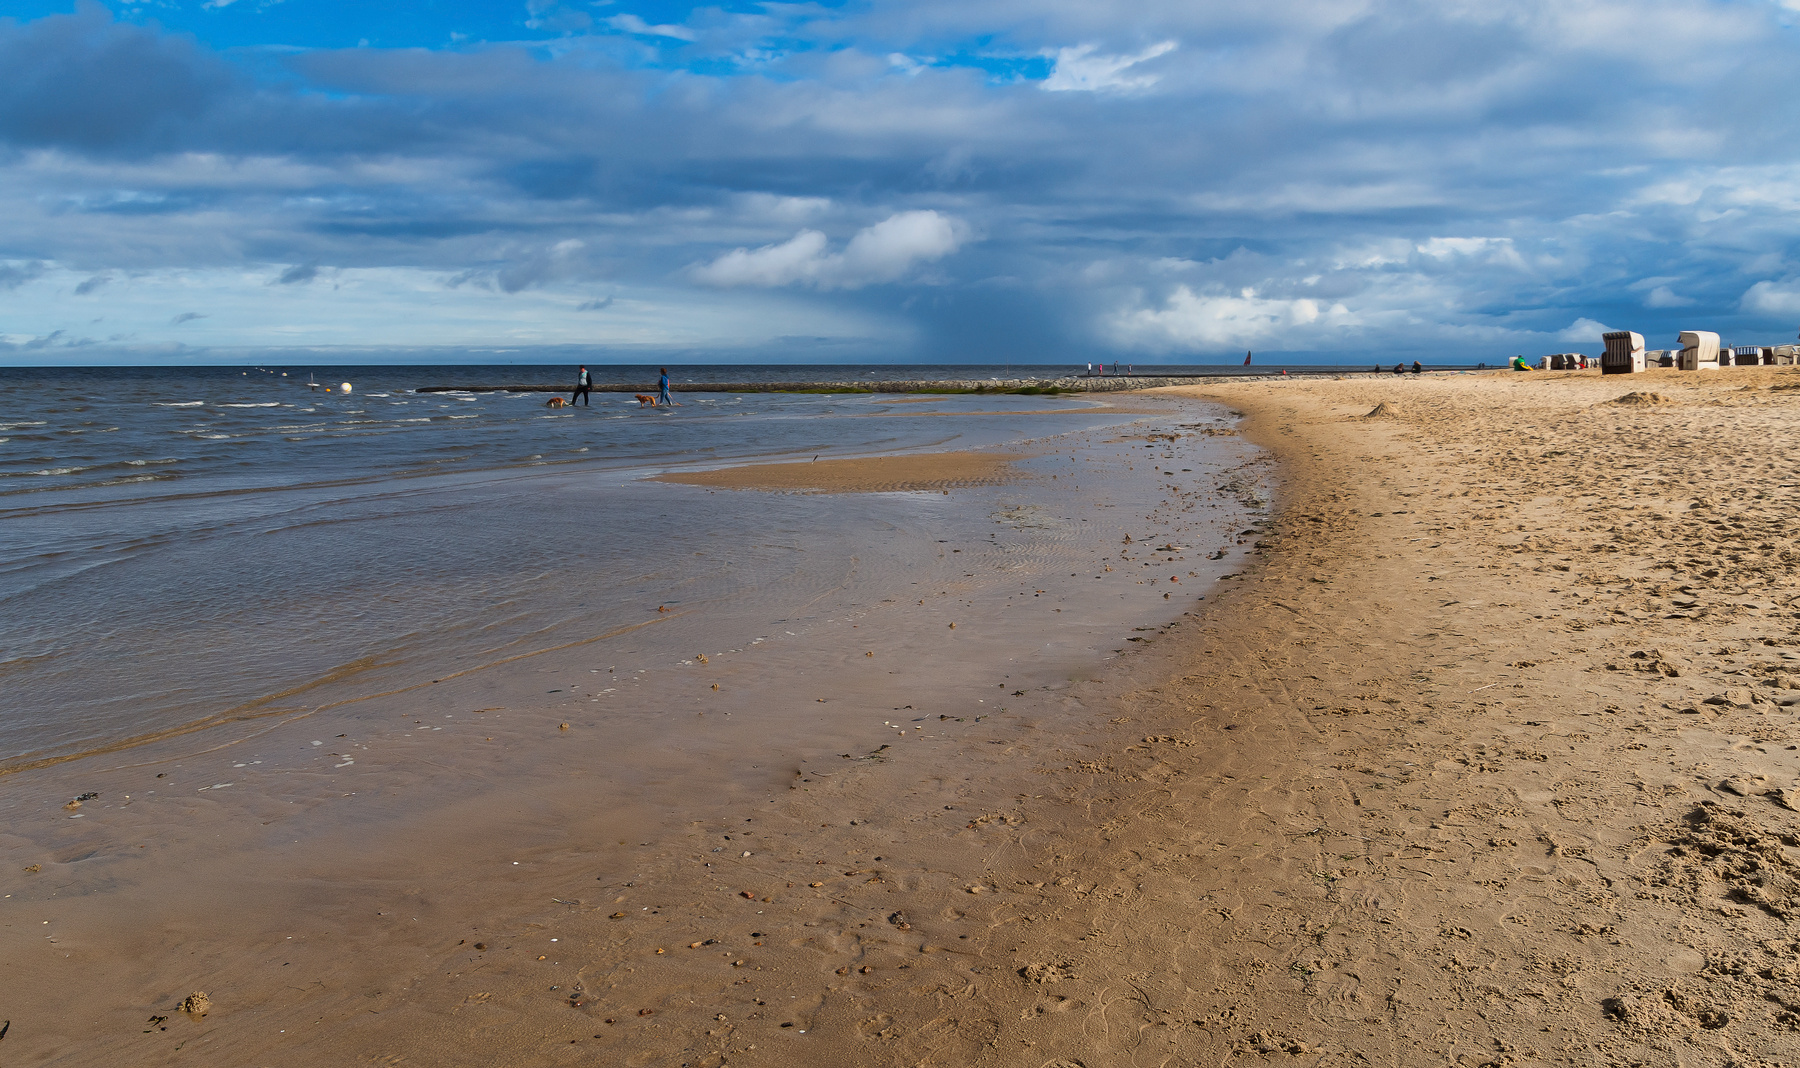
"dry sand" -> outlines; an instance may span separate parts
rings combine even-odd
[[[211,989],[208,1016],[171,1012],[190,991],[172,987],[142,1048],[108,1038],[109,1063],[180,1063],[180,1042],[211,1064],[999,1065],[1052,1068],[1179,1064],[1794,1065],[1800,1044],[1800,750],[1800,689],[1791,441],[1800,410],[1799,373],[1743,369],[1696,375],[1505,374],[1229,384],[1175,391],[1225,400],[1249,415],[1245,433],[1282,461],[1276,517],[1243,532],[1260,558],[1173,625],[1144,629],[1114,669],[1005,696],[1008,715],[918,733],[903,724],[890,745],[777,769],[787,788],[774,804],[753,797],[630,854],[625,875],[584,872],[581,836],[608,836],[603,813],[568,828],[568,845],[491,900],[492,922],[437,931],[456,866],[366,903],[429,932],[403,944],[266,946],[272,976],[305,957],[297,983],[335,982],[327,1013],[302,1014]],[[250,1032],[252,1015],[302,1031],[286,1044]],[[80,997],[74,983],[32,997]]]
[[[932,490],[997,484],[1012,476],[1009,456],[985,452],[939,452],[787,463],[746,465],[702,471],[668,473],[655,480],[716,488],[813,493],[889,492]]]

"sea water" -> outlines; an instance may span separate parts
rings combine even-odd
[[[0,376],[0,767],[17,767],[201,726],[310,712],[588,642],[605,647],[604,658],[654,666],[709,646],[782,634],[813,605],[878,600],[914,586],[986,581],[994,568],[1059,577],[1066,561],[1117,538],[1119,504],[1135,518],[1154,506],[1161,481],[1081,485],[1053,444],[1084,433],[1098,440],[1154,410],[1083,397],[679,394],[680,408],[642,410],[629,394],[596,393],[591,407],[547,409],[542,394],[414,391],[422,386],[555,382],[568,368],[10,369]],[[834,497],[712,491],[645,481],[660,471],[734,463],[994,447],[1012,448],[1035,488]],[[739,381],[855,378],[875,370],[711,367],[681,377]],[[1122,595],[1117,612],[1080,620],[1090,630],[1121,624],[1142,608]],[[1221,437],[1212,468],[1242,461],[1244,447]],[[1240,520],[1222,512],[1215,523],[1224,534]],[[968,368],[927,370],[971,378]]]

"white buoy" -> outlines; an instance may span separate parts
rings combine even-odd
[[[352,387],[351,383],[343,382],[340,387],[343,392],[348,393],[352,392]]]

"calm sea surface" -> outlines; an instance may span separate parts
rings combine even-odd
[[[1045,438],[1138,418],[1079,397],[953,396],[920,401],[874,395],[684,394],[679,409],[641,410],[629,394],[595,393],[592,408],[546,409],[542,394],[412,392],[419,386],[568,381],[572,367],[421,367],[0,370],[0,767],[105,746],[199,723],[305,710],[628,627],[662,604],[715,604],[718,618],[773,615],[845,580],[843,561],[875,551],[901,568],[911,552],[935,555],[940,528],[987,517],[958,516],[954,499],[883,493],[827,506],[795,496],[704,492],[641,480],[657,470],[749,460],[979,447]],[[675,382],[1016,375],[1021,368],[816,367],[676,368]],[[652,382],[655,370],[594,368],[598,381]],[[352,382],[350,393],[307,386]]]

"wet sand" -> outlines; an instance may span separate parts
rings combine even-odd
[[[995,484],[1016,475],[1009,455],[986,452],[940,452],[787,463],[742,465],[703,471],[677,472],[657,476],[655,480],[716,488],[788,492],[834,493],[906,492]]]
[[[1794,476],[1785,449],[1800,419],[1800,373],[1748,369],[1696,375],[1505,374],[1218,385],[1179,392],[1224,400],[1249,415],[1244,432],[1280,461],[1274,517],[1240,528],[1230,548],[1255,554],[1213,592],[1130,634],[1115,658],[1061,680],[964,680],[965,707],[894,708],[882,732],[821,737],[702,802],[682,800],[749,737],[731,732],[652,762],[652,808],[569,805],[607,745],[595,723],[558,731],[554,704],[478,732],[507,744],[553,730],[570,749],[527,789],[356,832],[366,870],[343,872],[318,842],[310,879],[261,887],[305,932],[291,942],[279,926],[184,954],[181,931],[207,932],[215,903],[197,891],[175,915],[116,908],[110,927],[89,925],[57,972],[37,912],[9,905],[4,974],[10,1000],[38,1011],[137,954],[145,1034],[25,1035],[30,1059],[82,1064],[70,1041],[115,1063],[401,1061],[441,1064],[1000,1064],[1752,1064],[1790,1063],[1800,1035],[1800,749]],[[809,702],[867,695],[904,705],[846,657],[759,699]],[[1100,574],[1160,574],[1157,527],[1149,524]],[[1167,497],[1169,508],[1262,489],[1246,471]],[[922,627],[900,660],[967,666],[982,650],[931,645]],[[204,1018],[170,1010],[209,975],[227,978]],[[9,891],[57,872],[6,873]],[[943,640],[959,608],[934,601]]]

